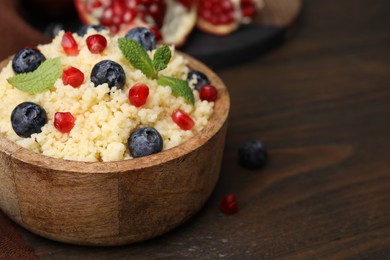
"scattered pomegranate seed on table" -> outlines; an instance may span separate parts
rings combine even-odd
[[[95,54],[99,54],[102,53],[107,46],[107,42],[106,38],[102,35],[98,34],[96,34],[89,36],[86,40],[87,46],[91,53]]]
[[[61,43],[62,46],[66,54],[70,56],[77,56],[79,53],[78,45],[73,36],[71,32],[66,32],[63,36]]]
[[[182,129],[185,130],[191,130],[194,126],[195,124],[193,120],[187,113],[180,109],[176,109],[178,110],[173,111],[172,116],[173,121]]]
[[[137,107],[139,107],[145,104],[149,95],[149,87],[146,85],[142,83],[137,83],[139,84],[134,85],[129,91],[128,97],[131,104]]]
[[[75,88],[78,88],[84,81],[84,74],[78,69],[74,67],[70,67],[64,70],[63,71],[62,78],[64,86],[65,85],[70,85]]]
[[[73,116],[70,112],[56,112],[54,118],[54,125],[56,129],[63,133],[69,133],[73,128],[75,124],[75,120]]]
[[[228,214],[234,214],[238,212],[239,211],[237,203],[236,195],[234,194],[229,194],[225,196],[224,197],[219,204],[219,208],[223,213]]]

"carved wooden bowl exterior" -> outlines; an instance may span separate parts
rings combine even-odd
[[[220,78],[199,61],[187,56],[191,68],[204,72],[218,89],[219,95],[215,105],[215,110],[208,125],[195,136],[183,144],[160,153],[141,158],[116,162],[94,163],[70,161],[47,157],[30,151],[19,146],[0,135],[0,208],[14,221],[30,231],[50,239],[74,244],[107,246],[126,244],[145,240],[166,233],[187,220],[199,210],[211,194],[219,177],[227,126],[227,120],[230,104],[229,93]],[[0,63],[0,68],[4,67],[8,61]]]

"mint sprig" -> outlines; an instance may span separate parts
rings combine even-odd
[[[168,67],[167,66],[171,58],[171,52],[170,48],[166,45],[164,45],[159,48],[156,51],[153,58],[153,64],[156,70],[159,71],[163,70]]]
[[[127,60],[129,60],[132,65],[136,68],[142,71],[147,77],[152,79],[157,78],[157,71],[154,66],[153,63],[148,54],[142,46],[137,42],[131,39],[127,38],[118,38],[118,45],[123,54]]]
[[[41,93],[53,87],[57,79],[61,76],[62,72],[60,58],[55,58],[53,59],[49,59],[43,62],[35,71],[26,73],[19,74],[7,79],[7,80],[11,85],[20,90],[29,93]]]
[[[131,39],[127,38],[119,38],[118,41],[118,45],[124,56],[134,67],[142,71],[148,78],[153,79],[157,79],[158,84],[162,86],[167,86],[171,88],[173,94],[177,96],[181,96],[188,102],[194,105],[195,101],[194,96],[192,90],[188,85],[188,81],[161,75],[159,77],[158,72],[166,68],[172,56],[170,48],[168,46],[164,45],[158,48],[155,52],[152,60],[148,54],[142,46],[137,42]]]
[[[192,90],[189,86],[188,81],[175,78],[167,76],[161,76],[158,80],[158,84],[162,86],[167,86],[171,88],[173,94],[177,96],[182,96],[185,100],[193,105],[194,105],[195,101],[194,96]]]

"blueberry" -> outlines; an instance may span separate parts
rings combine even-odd
[[[125,73],[122,67],[122,66],[115,62],[110,60],[103,60],[95,65],[92,70],[91,75],[91,80],[95,85],[96,86],[106,83],[108,84],[109,88],[116,87],[119,89],[122,89],[124,85],[126,80]]]
[[[247,141],[241,145],[238,152],[239,152],[239,163],[244,167],[250,169],[258,169],[265,165],[267,160],[267,153],[266,148],[260,141],[256,140],[250,140],[252,141]]]
[[[77,32],[80,37],[82,37],[87,33],[90,28],[91,28],[99,32],[108,29],[102,25],[96,24],[87,24],[89,25],[84,25],[77,31],[79,32]]]
[[[145,50],[149,50],[150,51],[156,48],[156,40],[155,36],[152,31],[151,32],[148,28],[142,27],[137,27],[128,31],[125,37],[133,40],[141,44],[141,45]]]
[[[11,123],[14,130],[17,135],[26,138],[31,137],[32,134],[41,132],[41,128],[45,125],[47,121],[47,117],[46,112],[42,107],[34,103],[30,102],[24,102],[15,107],[11,114]]]
[[[40,65],[40,64],[46,60],[45,56],[38,50],[34,48],[28,48],[30,47],[20,50],[14,57],[12,63],[12,67],[15,73],[17,74],[31,72],[37,69]]]
[[[128,141],[128,146],[131,154],[134,158],[141,157],[156,153],[162,151],[163,145],[163,141],[161,136],[159,132],[155,128],[151,127],[141,127],[131,134]]]
[[[205,85],[209,85],[210,83],[208,77],[203,73],[199,71],[191,71],[188,73],[187,80],[189,81],[195,79],[197,80],[197,83],[195,84],[195,88],[198,92],[199,91],[201,87]]]

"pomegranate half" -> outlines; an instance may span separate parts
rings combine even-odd
[[[86,24],[101,24],[109,28],[112,34],[117,34],[124,35],[130,29],[137,26],[142,26],[150,28],[164,43],[177,45],[178,46],[182,45],[194,27],[196,22],[197,6],[195,0],[75,0],[76,9],[82,22]]]
[[[217,35],[227,35],[238,29],[240,25],[250,23],[252,19],[260,10],[263,6],[263,0],[199,0],[197,25],[197,28],[205,32]]]

